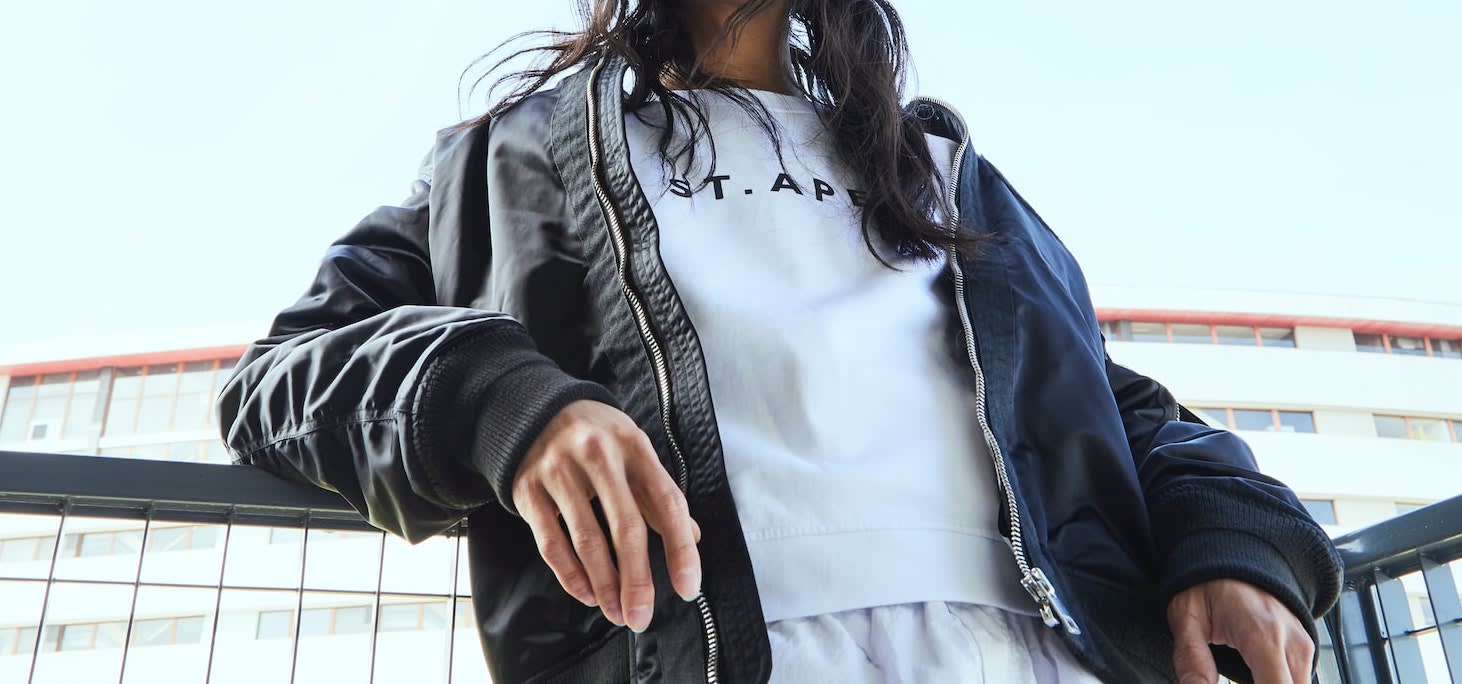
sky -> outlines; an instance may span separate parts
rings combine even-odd
[[[975,148],[996,164],[1076,254],[1092,284],[1144,287],[1218,288],[1373,296],[1462,303],[1462,18],[1462,3],[1444,0],[1181,3],[1153,0],[1102,3],[896,0],[907,27],[916,73],[909,93],[941,97],[964,113]],[[0,7],[0,218],[5,257],[0,279],[0,345],[141,335],[183,327],[257,322],[260,337],[272,316],[304,292],[326,247],[373,207],[401,200],[436,130],[486,109],[486,99],[459,88],[464,67],[513,33],[538,28],[576,26],[572,0],[292,1],[229,3],[48,0]]]

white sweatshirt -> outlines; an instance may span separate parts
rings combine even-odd
[[[799,97],[753,90],[777,121],[781,135],[785,174],[763,129],[735,103],[709,92],[696,95],[710,123],[718,159],[711,171],[709,143],[702,140],[694,170],[680,164],[669,178],[658,154],[659,107],[647,111],[650,126],[627,114],[626,126],[634,171],[654,210],[663,260],[697,333],[703,350],[732,493],[746,537],[767,622],[873,606],[925,601],[967,602],[1031,613],[1032,603],[1020,588],[1009,545],[996,529],[999,503],[991,459],[977,422],[972,376],[945,308],[953,298],[947,282],[937,277],[944,265],[903,258],[880,244],[880,252],[898,271],[882,266],[864,245],[855,205],[863,199],[836,159],[812,104]],[[933,136],[927,138],[938,169],[948,169],[956,143]]]

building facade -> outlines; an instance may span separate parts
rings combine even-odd
[[[0,513],[0,681],[97,681],[124,677],[133,681],[322,681],[418,681],[486,681],[469,619],[470,601],[457,538],[444,537],[413,547],[381,533],[160,523]],[[1462,306],[1408,301],[1248,292],[1095,288],[1093,294],[1109,352],[1116,361],[1160,380],[1208,423],[1242,433],[1265,472],[1293,486],[1316,519],[1333,534],[1345,533],[1462,491]],[[229,457],[218,441],[213,400],[244,346],[237,342],[57,359],[41,350],[29,358],[0,359],[0,449],[227,464]],[[1429,625],[1429,607],[1419,589],[1414,598],[1414,624]],[[360,672],[324,674],[351,662]]]

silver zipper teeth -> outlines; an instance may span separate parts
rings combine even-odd
[[[1050,582],[1040,568],[1032,568],[1026,555],[1020,516],[1015,496],[1001,449],[989,425],[987,413],[987,397],[985,377],[976,350],[976,341],[965,298],[965,280],[955,247],[951,245],[945,250],[953,274],[956,304],[963,330],[968,360],[975,373],[977,419],[994,464],[999,486],[1004,497],[1010,522],[1010,538],[1013,555],[1022,577],[1022,585],[1038,604],[1044,623],[1049,627],[1063,626],[1070,633],[1079,635],[1080,629],[1061,605]],[[941,105],[959,119],[965,131],[955,152],[950,175],[946,184],[946,197],[952,227],[960,224],[960,211],[957,201],[958,181],[964,155],[970,143],[967,126],[954,108],[943,102],[932,98],[923,98]]]
[[[637,293],[630,283],[628,268],[628,245],[620,224],[618,214],[604,189],[599,173],[601,162],[599,150],[597,100],[595,88],[601,71],[607,60],[607,52],[591,71],[587,88],[588,132],[592,182],[594,190],[608,221],[618,260],[617,269],[623,292],[633,311],[644,343],[652,357],[663,426],[678,468],[678,484],[681,490],[688,493],[688,467],[672,428],[671,389],[668,362],[652,330],[647,313]],[[701,615],[707,644],[707,663],[706,676],[708,684],[716,684],[718,677],[719,640],[708,600],[701,594],[695,601]]]

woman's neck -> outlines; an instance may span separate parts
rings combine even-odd
[[[744,23],[736,34],[722,37],[728,21],[747,0],[702,0],[698,2],[684,2],[681,7],[682,20],[698,56],[701,71],[707,75],[728,80],[747,88],[790,94],[796,92],[789,59],[788,40],[789,29],[788,0],[774,0]],[[666,83],[667,87],[682,89],[690,84],[671,79]]]

